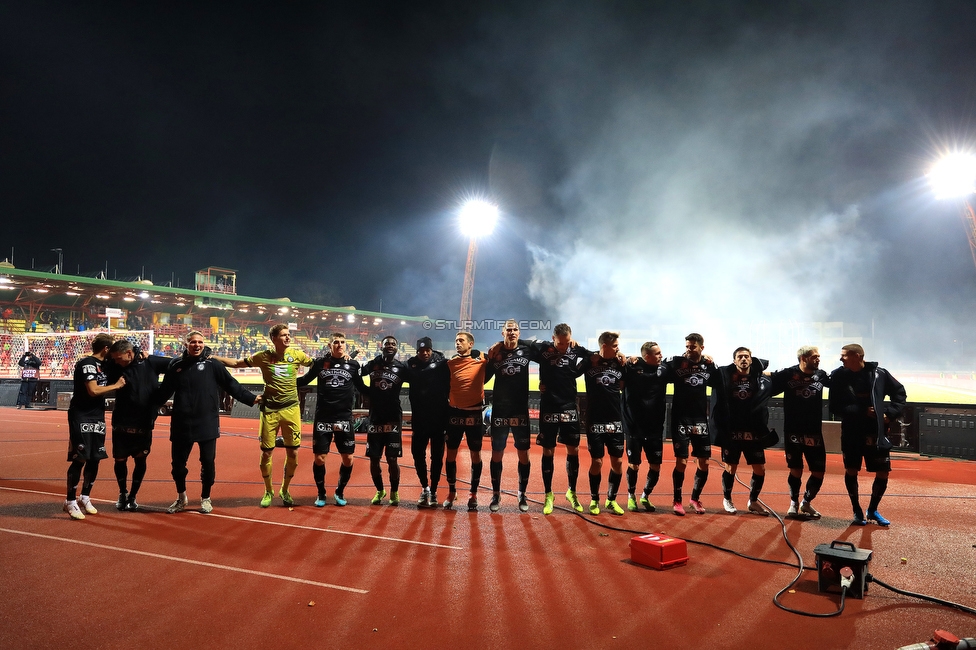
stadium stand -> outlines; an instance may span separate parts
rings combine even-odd
[[[70,378],[74,362],[89,350],[89,341],[96,332],[105,331],[128,338],[147,350],[166,356],[176,356],[183,351],[182,339],[191,328],[202,332],[217,355],[242,358],[270,346],[265,332],[275,323],[286,322],[292,327],[294,344],[314,356],[322,354],[333,331],[342,331],[361,360],[377,355],[381,339],[390,333],[407,342],[424,335],[420,325],[427,316],[406,316],[363,311],[350,307],[335,307],[294,302],[288,299],[267,299],[237,295],[238,282],[234,271],[211,267],[197,273],[197,289],[154,285],[143,279],[127,282],[18,269],[4,265],[0,270],[0,379],[19,379],[18,360],[29,344],[42,359],[41,380]],[[411,356],[415,350],[404,342],[400,354]]]

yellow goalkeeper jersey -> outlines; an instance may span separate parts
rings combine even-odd
[[[248,357],[245,361],[248,366],[261,369],[265,385],[263,406],[264,410],[275,410],[298,404],[298,392],[297,388],[298,366],[311,366],[314,360],[301,349],[293,347],[287,347],[280,358],[273,349],[268,349]]]

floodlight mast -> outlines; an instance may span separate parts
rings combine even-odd
[[[968,198],[963,200],[964,206],[962,217],[970,245],[972,258],[976,266],[976,214]]]
[[[477,251],[477,239],[471,236],[469,244],[461,301],[459,321],[459,325],[460,331],[470,331],[471,328],[470,323],[472,314],[473,302],[473,293],[475,274],[475,266]]]
[[[498,216],[498,207],[484,200],[470,200],[463,205],[459,214],[459,222],[463,233],[469,236],[469,243],[461,301],[458,327],[460,331],[471,331],[473,304],[473,295],[478,245],[478,238],[489,234],[493,229]]]

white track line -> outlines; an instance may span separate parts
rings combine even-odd
[[[415,545],[454,550],[464,550],[463,547],[406,539],[374,535],[362,533],[310,526],[271,521],[214,513],[204,515],[209,518],[221,518],[236,521],[240,521],[320,532],[358,537]],[[57,497],[63,497],[64,494],[0,486],[1,490],[34,494]],[[91,499],[97,502],[111,504],[116,502],[103,499]]]
[[[212,517],[218,517],[233,520],[293,528],[360,537],[379,540],[454,550],[464,550],[463,547],[391,537],[381,536],[324,528],[255,519],[214,513],[211,513],[205,516]]]
[[[14,454],[4,455],[0,456],[3,459],[12,458],[35,455],[40,455],[57,453],[64,454],[64,448],[59,448],[59,449],[47,451],[38,452],[34,452],[19,454]]]
[[[0,532],[27,536],[49,540],[82,545],[96,548],[133,554],[159,559],[247,574],[292,582],[362,594],[370,593],[365,590],[293,577],[274,574],[225,565],[154,553],[78,540],[4,528],[0,528]]]

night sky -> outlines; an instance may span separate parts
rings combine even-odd
[[[923,175],[941,152],[976,147],[976,2],[381,2],[353,3],[7,2],[0,7],[0,254],[24,269],[53,267],[61,246],[66,272],[108,270],[111,279],[147,274],[159,285],[175,277],[189,287],[194,270],[212,265],[238,269],[238,293],[330,304],[456,319],[467,245],[453,221],[463,197],[485,195],[500,203],[503,222],[479,250],[474,318],[563,319],[588,336],[602,328],[696,330],[720,344],[727,322],[838,320],[874,329],[887,358],[976,368],[976,275],[957,203],[934,201]]]

